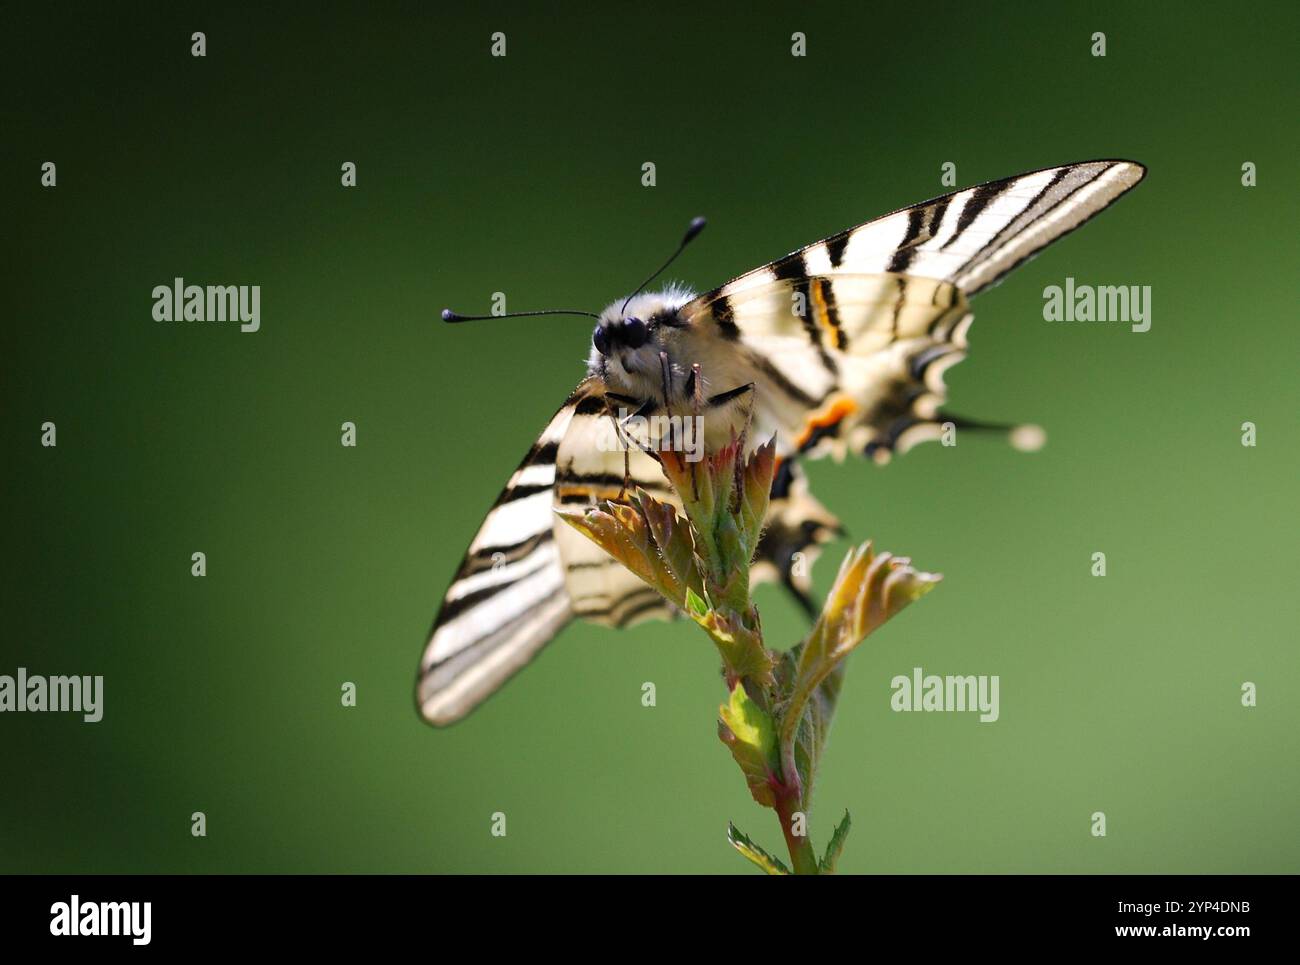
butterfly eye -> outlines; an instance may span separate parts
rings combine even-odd
[[[638,318],[630,317],[624,320],[623,326],[622,339],[629,348],[635,349],[640,347],[648,341],[648,327],[645,322]]]
[[[608,356],[609,352],[609,341],[604,325],[597,325],[593,333],[592,341],[595,348],[602,356]]]

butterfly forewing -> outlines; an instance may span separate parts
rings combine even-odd
[[[578,407],[557,452],[555,507],[580,510],[606,501],[629,497],[639,488],[662,500],[674,501],[658,463],[641,449],[652,442],[645,433],[614,425],[620,414],[616,404],[594,395]],[[670,608],[656,592],[584,536],[563,523],[555,534],[563,561],[565,582],[575,615],[597,623],[619,627],[670,614]]]
[[[556,461],[560,446],[579,406],[598,390],[593,379],[583,381],[559,409],[509,480],[474,538],[444,599],[423,655],[416,699],[423,716],[434,724],[447,724],[462,717],[529,661],[572,617],[553,511]]]
[[[1141,165],[1125,160],[1102,160],[1065,165],[989,182],[893,212],[807,246],[764,267],[742,275],[696,300],[711,302],[772,281],[818,275],[895,273],[952,282],[969,297],[983,290],[1038,251],[1095,215],[1139,182],[1146,172]]]
[[[1046,245],[1091,217],[1137,183],[1145,173],[1142,166],[1123,161],[1097,161],[1047,169],[967,189],[887,215],[806,247],[693,300],[680,310],[686,320],[751,354],[767,415],[785,432],[791,448],[813,455],[857,450],[880,461],[940,432],[941,406],[947,397],[942,372],[965,356],[965,337],[971,318],[966,297],[984,289]]]

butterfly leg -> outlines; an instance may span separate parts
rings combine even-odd
[[[721,407],[742,396],[753,391],[755,387],[755,383],[751,382],[733,389],[708,397],[706,403],[709,407],[714,408]]]
[[[623,501],[630,486],[630,443],[634,442],[643,451],[650,451],[646,445],[634,439],[625,431],[623,423],[610,406],[610,401],[615,402],[624,407],[623,412],[630,406],[637,406],[631,416],[626,416],[628,420],[639,417],[644,418],[656,409],[656,404],[652,398],[642,401],[633,397],[607,391],[605,395],[606,411],[614,426],[616,434],[624,453],[624,469],[623,478],[617,501]]]
[[[728,391],[716,394],[708,398],[707,403],[710,408],[720,408],[743,396],[748,395],[748,404],[746,409],[744,426],[741,428],[740,435],[743,450],[746,446],[746,439],[753,420],[755,395],[754,395],[755,383],[751,382]]]

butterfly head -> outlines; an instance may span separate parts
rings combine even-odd
[[[679,311],[693,296],[692,292],[672,284],[657,294],[643,290],[665,271],[706,225],[705,218],[697,217],[691,221],[674,253],[628,296],[613,303],[598,315],[586,311],[565,309],[507,313],[490,316],[463,315],[448,309],[442,312],[443,321],[455,323],[494,317],[514,317],[561,314],[586,315],[597,319],[588,362],[589,374],[597,376],[616,391],[646,397],[656,385],[667,393],[679,374],[672,348],[689,328]]]
[[[600,315],[592,336],[592,349],[589,359],[589,368],[593,373],[605,376],[659,371],[658,353],[670,349],[675,331],[684,325],[677,312],[692,296],[691,291],[673,286],[660,293],[642,293],[611,303]]]

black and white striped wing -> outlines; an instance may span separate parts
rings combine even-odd
[[[965,335],[971,319],[967,299],[992,285],[1051,242],[1082,224],[1138,183],[1146,169],[1129,161],[1093,161],[1042,170],[977,186],[898,211],[806,247],[697,298],[682,309],[683,317],[750,356],[760,389],[757,398],[793,449],[817,455],[857,450],[881,461],[938,432],[946,393],[941,373],[965,356]]]
[[[465,716],[526,664],[575,617],[617,628],[672,615],[672,609],[656,592],[555,515],[554,509],[578,510],[621,496],[625,480],[632,489],[641,488],[662,500],[677,503],[656,461],[635,447],[625,453],[609,445],[616,436],[599,382],[589,378],[567,399],[507,483],[470,546],[446,594],[421,661],[416,699],[423,717],[435,725],[448,725]],[[820,546],[839,533],[839,522],[813,498],[794,463],[787,461],[774,484],[765,534],[754,573],[755,581],[780,580],[807,606],[808,572]]]
[[[620,438],[602,395],[594,395],[580,403],[559,447],[556,463],[555,508],[576,511],[643,489],[660,500],[677,503],[656,460],[632,444],[624,450],[613,444]],[[574,614],[588,621],[619,628],[672,614],[671,608],[654,589],[639,579],[583,535],[561,521],[555,534],[563,564],[566,586]]]
[[[985,290],[1048,244],[1083,224],[1137,184],[1145,174],[1145,167],[1129,160],[1107,160],[1076,163],[1032,172],[982,184],[890,213],[805,247],[766,266],[742,275],[700,298],[707,301],[785,278],[889,273],[902,274],[952,283],[969,297]]]
[[[511,477],[474,538],[443,600],[422,658],[417,686],[417,703],[424,719],[443,726],[463,717],[529,661],[573,617],[553,512],[556,460],[560,446],[578,408],[593,397],[594,383],[589,379],[580,384],[556,413]]]

